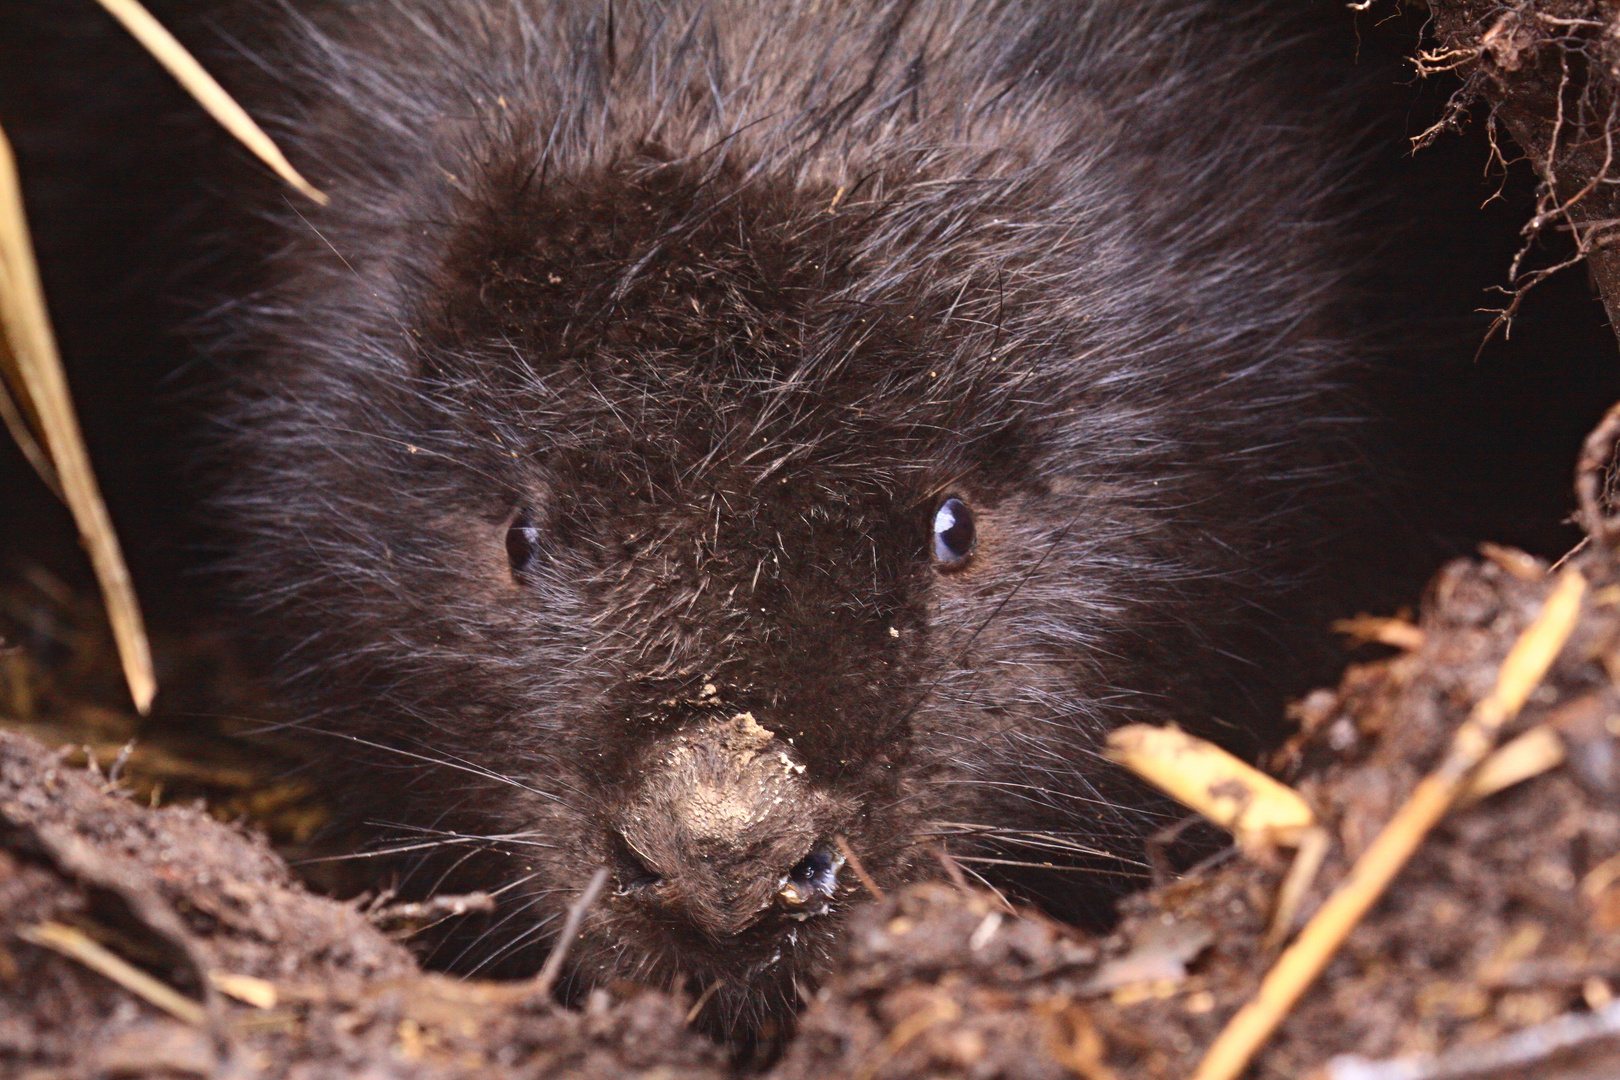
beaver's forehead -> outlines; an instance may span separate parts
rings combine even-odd
[[[517,444],[536,452],[628,450],[635,453],[754,461],[779,453],[835,458],[853,453],[904,458],[954,439],[971,427],[975,412],[989,417],[993,401],[976,411],[971,394],[919,394],[902,372],[805,369],[789,373],[753,365],[745,354],[723,369],[706,368],[679,355],[596,357],[553,364],[548,370],[486,362],[471,376],[455,372],[428,391],[442,420],[459,429],[497,428]]]
[[[821,454],[768,453],[755,457],[737,454],[663,453],[605,449],[589,454],[575,452],[555,456],[546,464],[557,491],[572,492],[574,500],[592,504],[613,504],[620,515],[646,514],[661,518],[675,509],[699,519],[730,518],[792,520],[797,528],[824,522],[888,516],[909,509],[928,497],[936,471],[926,461],[868,455],[863,462],[849,456],[841,459],[823,449]]]
[[[614,169],[492,198],[477,223],[464,228],[444,253],[427,303],[423,340],[457,346],[475,343],[510,349],[524,368],[543,377],[561,365],[582,364],[605,378],[680,383],[685,372],[757,389],[819,381],[825,390],[852,380],[851,395],[891,377],[928,380],[951,375],[943,360],[972,340],[988,355],[1007,346],[1007,318],[1030,267],[1022,266],[1010,281],[1000,260],[986,270],[964,250],[948,260],[901,256],[929,233],[949,232],[956,246],[995,242],[1005,226],[989,209],[915,203],[896,193],[833,212],[836,191],[772,175],[728,176],[689,166],[667,165],[629,175]]]

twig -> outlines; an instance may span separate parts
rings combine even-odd
[[[1549,573],[1557,573],[1573,558],[1585,549],[1591,542],[1591,535],[1584,536],[1576,544],[1557,559],[1549,568]]]
[[[477,891],[465,894],[437,895],[420,902],[380,903],[365,912],[365,918],[375,926],[387,927],[433,920],[435,925],[445,919],[473,913],[486,913],[495,910],[495,900],[488,892]]]
[[[609,875],[608,868],[599,868],[568,912],[564,926],[533,985],[532,996],[539,999],[548,997],[560,973],[567,954],[577,935],[585,915],[598,897],[606,883]]]
[[[1537,725],[1495,751],[1475,770],[1455,804],[1459,807],[1469,806],[1498,792],[1539,775],[1562,764],[1566,757],[1564,742],[1556,731],[1545,725]]]
[[[280,994],[274,983],[252,976],[222,972],[209,972],[209,982],[220,992],[238,1001],[262,1010],[273,1009],[278,1002]]]
[[[1422,629],[1403,619],[1361,614],[1351,618],[1337,619],[1331,626],[1333,632],[1352,638],[1355,644],[1378,643],[1408,651],[1414,651],[1422,647],[1425,639]]]
[[[30,943],[50,949],[78,962],[181,1021],[194,1026],[203,1026],[207,1014],[204,1006],[182,995],[171,987],[129,963],[75,928],[61,923],[47,921],[18,929],[17,935]]]
[[[1459,808],[1469,806],[1500,791],[1557,767],[1566,759],[1563,741],[1551,727],[1541,723],[1495,751],[1474,771],[1453,805]],[[1308,889],[1320,868],[1330,847],[1328,832],[1319,827],[1310,830],[1301,838],[1294,860],[1279,890],[1272,920],[1262,944],[1262,950],[1270,954],[1284,941]]]
[[[1573,568],[1562,573],[1537,617],[1518,638],[1502,665],[1493,691],[1479,702],[1454,735],[1443,761],[1418,784],[1412,795],[1358,859],[1345,880],[1266,975],[1255,997],[1232,1018],[1200,1063],[1191,1080],[1235,1080],[1335,954],[1345,938],[1371,908],[1467,784],[1476,767],[1485,759],[1503,725],[1516,715],[1563,648],[1580,613],[1586,580]]]
[[[1326,830],[1318,826],[1305,831],[1300,837],[1294,857],[1278,891],[1270,923],[1261,945],[1263,951],[1270,955],[1286,940],[1303,903],[1307,892],[1315,880],[1331,848],[1330,836]]]
[[[115,788],[119,782],[123,769],[134,752],[138,739],[132,738],[122,746],[117,755],[109,767],[107,774],[107,784],[109,789]]]
[[[1334,1058],[1325,1072],[1329,1080],[1466,1080],[1488,1076],[1541,1076],[1572,1049],[1598,1044],[1611,1047],[1614,1034],[1620,1033],[1620,1003],[1615,1003],[1591,1014],[1570,1013],[1482,1045],[1469,1046],[1438,1056],[1372,1061],[1351,1055]],[[1569,1061],[1570,1072],[1559,1070],[1558,1075],[1568,1078],[1605,1075],[1597,1069],[1614,1066],[1615,1058],[1612,1052],[1599,1061]]]
[[[1116,729],[1107,736],[1104,755],[1222,828],[1232,832],[1240,846],[1250,851],[1271,850],[1276,844],[1292,845],[1303,831],[1316,825],[1312,809],[1297,792],[1211,743],[1173,727],[1131,724]]]
[[[59,499],[66,500],[59,479],[48,455],[33,432],[4,380],[0,380],[0,418],[13,440],[36,473],[49,490]]]
[[[1588,19],[1556,17],[1550,14],[1536,11],[1533,16],[1540,21],[1550,25],[1594,28],[1603,29],[1608,25],[1601,21]]]
[[[726,982],[721,979],[716,979],[705,988],[685,1015],[684,1022],[688,1027],[697,1019],[704,1007],[713,996]]]
[[[885,893],[868,874],[859,858],[855,854],[845,837],[840,834],[834,837],[835,845],[861,883],[875,900],[884,900]]]
[[[1469,63],[1479,56],[1480,50],[1476,48],[1452,48],[1422,51],[1412,60],[1420,77],[1452,71]]]

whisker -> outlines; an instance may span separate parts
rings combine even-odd
[[[1039,869],[1063,873],[1089,874],[1097,872],[1097,867],[1077,866],[1022,860],[1003,859],[984,856],[974,856],[953,852],[952,857],[957,862]],[[1142,869],[1151,869],[1151,865],[1146,861],[1106,852],[1099,851],[1091,853],[1109,858],[1124,865]]]
[[[546,849],[556,849],[558,845],[528,838],[550,835],[538,830],[530,830],[500,834],[486,834],[464,833],[454,830],[441,830],[399,822],[375,822],[371,824],[401,832],[411,832],[442,837],[449,841],[484,841],[506,843]]]
[[[932,782],[939,785],[965,785],[989,787],[1007,791],[1031,793],[1048,798],[1060,798],[1113,811],[1118,811],[1118,803],[1103,796],[1088,796],[1033,784],[991,780],[974,778],[975,779],[940,779]],[[1150,813],[1144,809],[1144,814]]]
[[[1011,829],[994,826],[979,826],[963,823],[940,822],[941,829],[926,835],[945,837],[971,836],[988,838],[1004,842],[1010,846],[1020,846],[1086,854],[1110,854],[1087,843],[1074,839],[1063,833]]]
[[[411,852],[453,846],[461,841],[452,839],[444,839],[403,845],[323,856],[302,858],[291,863],[298,866],[390,857]],[[487,844],[481,850],[491,850]]]
[[[460,949],[446,966],[453,970],[462,970],[461,964],[511,922],[532,911],[528,905],[521,904],[514,906],[501,917],[486,927]],[[467,974],[475,974],[534,940],[542,932],[544,927],[555,915],[553,914],[525,928],[519,933],[504,941],[492,952],[482,957],[467,969]]]
[[[328,737],[344,739],[366,747],[461,771],[519,789],[563,806],[568,804],[554,794],[529,786],[514,778],[475,764],[448,755],[437,757],[366,739],[350,733],[317,728],[305,727],[301,729]]]
[[[489,891],[488,895],[492,897],[498,897],[505,893],[517,888],[541,876],[539,871],[520,877]],[[545,890],[539,893],[531,894],[531,896],[547,895],[558,890]]]

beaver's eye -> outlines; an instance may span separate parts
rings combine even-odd
[[[943,501],[936,512],[933,522],[933,555],[940,568],[953,569],[964,565],[973,551],[975,540],[975,529],[973,513],[963,501],[954,496]]]
[[[510,566],[515,577],[519,577],[532,568],[541,555],[541,540],[540,531],[527,510],[519,512],[507,529],[505,544]]]

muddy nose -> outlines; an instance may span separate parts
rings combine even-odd
[[[685,727],[650,749],[635,795],[617,816],[612,842],[618,861],[618,893],[715,938],[737,935],[773,913],[800,919],[822,913],[835,888],[841,863],[830,842],[832,802],[814,789],[792,747],[758,722],[750,712]]]

